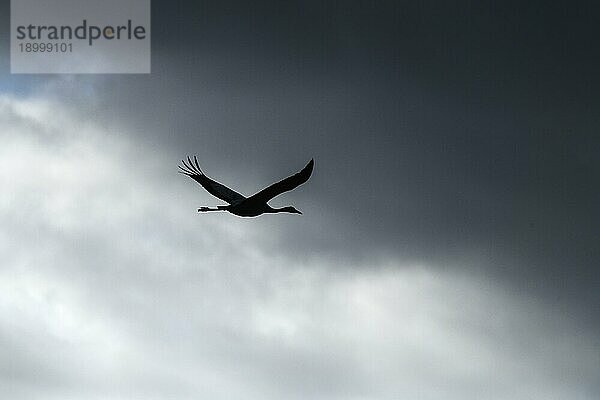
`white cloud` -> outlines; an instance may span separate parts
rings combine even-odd
[[[572,319],[481,277],[428,266],[404,265],[394,257],[342,266],[329,258],[302,258],[264,244],[265,238],[293,219],[272,218],[245,220],[222,214],[196,215],[197,198],[202,198],[199,189],[173,172],[176,159],[129,140],[97,121],[86,121],[59,104],[41,99],[16,99],[0,97],[0,183],[4,191],[0,199],[0,381],[0,397],[15,399],[121,399],[253,398],[372,399],[418,398],[423,399],[512,399],[593,398],[599,368],[597,336],[580,328]]]

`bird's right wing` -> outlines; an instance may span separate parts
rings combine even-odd
[[[182,159],[183,166],[178,166],[181,171],[178,172],[185,174],[197,182],[212,195],[230,204],[238,202],[246,199],[246,197],[225,186],[213,180],[205,175],[200,168],[196,156],[194,156],[194,161],[193,163],[189,157],[187,157],[188,164]]]
[[[271,185],[257,193],[249,197],[249,199],[265,202],[282,193],[289,191],[306,182],[311,176],[314,165],[314,159],[311,159],[307,165],[300,171],[282,180]]]

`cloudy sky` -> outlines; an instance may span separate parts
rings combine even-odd
[[[9,1],[0,1],[0,243],[0,398],[24,399],[597,399],[600,395],[600,192],[599,89],[598,7],[587,3],[394,1],[366,2],[152,2],[152,75],[10,75],[8,51]],[[315,170],[309,183],[271,202],[279,206],[294,204],[304,215],[270,215],[246,220],[225,213],[196,214],[198,206],[220,204],[199,186],[176,172],[180,158],[196,154],[206,173],[247,195],[299,169],[314,156]]]

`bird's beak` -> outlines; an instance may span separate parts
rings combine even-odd
[[[300,212],[302,211],[296,210],[298,214],[302,214],[301,215],[304,213]]]

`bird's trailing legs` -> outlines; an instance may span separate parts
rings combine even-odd
[[[224,208],[227,206],[217,206],[216,208],[212,208],[203,206],[203,207],[198,208],[198,212],[218,211],[223,211],[227,210]]]

